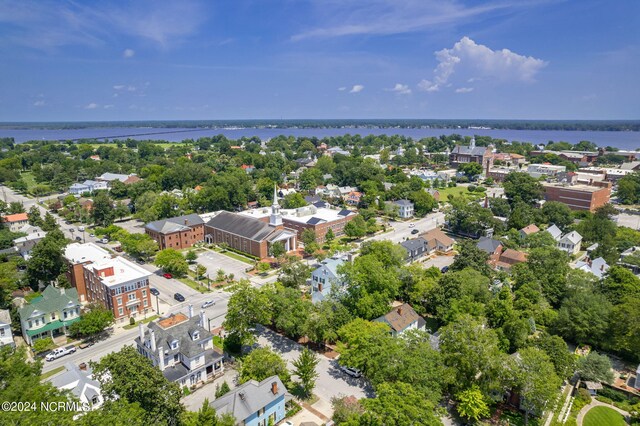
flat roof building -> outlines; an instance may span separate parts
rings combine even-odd
[[[601,187],[581,184],[573,185],[569,185],[561,183],[543,183],[545,193],[544,195],[545,201],[555,201],[563,203],[567,205],[573,210],[588,210],[592,212],[609,202],[611,194],[611,186]]]

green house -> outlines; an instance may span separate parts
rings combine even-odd
[[[42,293],[43,294],[18,310],[20,317],[22,332],[24,338],[29,345],[32,345],[35,340],[49,337],[54,338],[61,335],[66,335],[70,324],[80,319],[80,304],[78,298],[78,294],[76,289],[71,289],[57,288],[50,284]]]

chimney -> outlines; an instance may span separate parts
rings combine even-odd
[[[141,322],[139,322],[139,334],[140,342],[143,346],[144,344],[144,338],[143,323]]]
[[[278,391],[278,386],[277,382],[273,381],[271,386],[271,390],[274,395],[277,395]]]
[[[189,318],[192,318],[193,316],[193,305],[191,304],[189,304],[188,309],[188,314]]]
[[[601,264],[600,270],[603,271],[604,271],[604,265],[605,267],[604,263],[602,266]]]
[[[159,347],[158,356],[158,365],[160,370],[162,371],[165,369],[164,358],[164,352],[163,347]]]
[[[152,328],[151,330],[150,337],[151,343],[151,349],[154,353],[156,350],[156,345],[155,332]]]
[[[201,327],[207,329],[208,329],[207,318],[204,310],[201,310],[200,314],[201,322]]]
[[[184,224],[187,225],[188,225],[188,219],[185,218],[184,220]]]
[[[79,369],[83,371],[86,371],[87,369],[87,364],[84,362],[83,362],[79,364]]]
[[[398,307],[397,312],[399,316],[402,316],[402,307]]]

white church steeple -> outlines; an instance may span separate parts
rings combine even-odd
[[[282,218],[280,212],[280,207],[278,203],[277,190],[277,185],[274,185],[274,194],[272,206],[272,212],[271,214],[269,223],[274,226],[278,226],[282,225]]]

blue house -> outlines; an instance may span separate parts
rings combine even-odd
[[[313,303],[317,303],[328,297],[334,284],[341,285],[342,283],[337,270],[339,266],[343,264],[346,260],[339,258],[328,258],[323,261],[320,267],[313,271],[311,277],[311,297]]]
[[[278,376],[272,376],[260,382],[253,380],[247,382],[210,403],[211,407],[220,415],[227,413],[234,416],[238,425],[251,426],[267,426],[271,421],[274,425],[284,420],[286,411],[284,404],[292,398]]]

